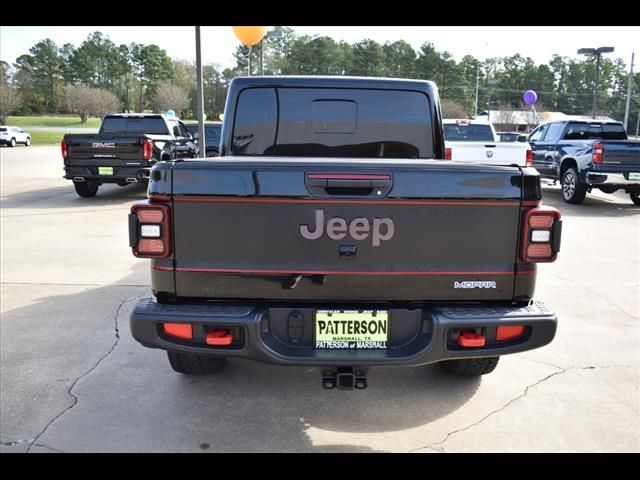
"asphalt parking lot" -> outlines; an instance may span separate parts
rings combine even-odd
[[[559,316],[557,339],[542,349],[503,357],[495,372],[478,380],[445,376],[438,367],[371,369],[367,391],[322,391],[319,372],[312,368],[280,367],[239,360],[230,360],[222,374],[210,377],[187,377],[172,372],[164,352],[144,348],[131,339],[127,318],[134,301],[148,295],[149,262],[133,258],[128,247],[126,214],[132,202],[145,197],[144,186],[103,186],[95,199],[79,199],[70,182],[62,179],[62,162],[58,147],[0,148],[1,207],[0,452],[142,452],[281,452],[488,452],[492,451],[579,452],[591,451],[640,452],[640,211],[625,194],[590,194],[583,205],[571,206],[562,202],[558,186],[545,186],[544,203],[559,208],[564,216],[562,251],[556,263],[539,265],[536,298],[549,304]]]

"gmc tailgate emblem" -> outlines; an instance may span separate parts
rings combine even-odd
[[[115,143],[111,142],[95,142],[91,144],[93,148],[115,148]]]

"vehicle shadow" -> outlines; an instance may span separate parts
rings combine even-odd
[[[607,200],[588,194],[583,203],[578,205],[569,204],[564,201],[559,187],[547,186],[543,185],[543,204],[557,208],[563,215],[567,215],[585,217],[622,217],[640,215],[640,207],[632,203],[628,196],[626,198],[626,203],[620,203],[617,201]],[[619,198],[613,197],[617,200]]]
[[[31,208],[73,208],[91,206],[121,205],[146,198],[146,184],[134,184],[123,187],[111,184],[102,185],[95,197],[87,198],[78,197],[70,181],[66,186],[54,186],[29,190],[24,190],[17,193],[7,195],[2,197],[2,208],[12,209]]]
[[[51,425],[36,443],[64,451],[278,452],[289,451],[365,452],[374,450],[351,439],[359,434],[400,431],[426,425],[457,410],[474,396],[482,380],[446,376],[438,366],[407,368],[374,368],[369,371],[369,389],[346,391],[322,390],[320,372],[318,368],[276,366],[240,359],[229,360],[222,372],[213,376],[185,376],[173,372],[163,351],[145,348],[132,339],[128,325],[128,316],[136,297],[150,296],[148,288],[138,285],[148,266],[142,261],[132,269],[131,274],[110,285],[70,294],[45,293],[24,306],[3,312],[2,359],[3,400],[1,421],[4,442],[34,438],[48,422],[73,402],[67,390],[72,384],[77,403]],[[114,315],[117,321],[119,339],[115,347]],[[394,445],[385,445],[384,450],[394,450]]]

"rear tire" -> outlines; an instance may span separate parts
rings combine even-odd
[[[84,182],[74,182],[74,186],[76,191],[79,196],[84,198],[91,197],[95,196],[98,190],[99,184],[95,181],[86,181]]]
[[[12,138],[10,141],[10,147],[12,147],[12,148],[16,146],[16,142],[15,138]]]
[[[496,367],[500,357],[486,357],[482,358],[460,359],[440,362],[440,364],[444,371],[448,374],[457,376],[472,377],[484,375],[492,372]]]
[[[225,364],[226,358],[223,357],[206,356],[167,351],[169,361],[173,370],[179,373],[190,375],[201,375],[214,374],[220,371]]]
[[[636,205],[640,205],[640,192],[633,192],[629,194],[631,201]]]
[[[26,147],[30,146],[31,142],[31,138],[30,137],[26,137],[28,138],[25,141],[25,146],[28,146]]]
[[[561,180],[562,194],[564,201],[571,204],[579,204],[583,202],[586,196],[587,190],[586,185],[581,182],[577,171],[574,167],[569,167],[564,173]]]

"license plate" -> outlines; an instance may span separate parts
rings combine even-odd
[[[99,175],[113,175],[113,167],[98,167],[98,171]]]
[[[387,349],[389,326],[388,312],[379,310],[358,311],[354,310],[320,310],[315,313],[314,337],[316,349]]]
[[[634,181],[640,181],[640,173],[629,173],[629,180]]]

